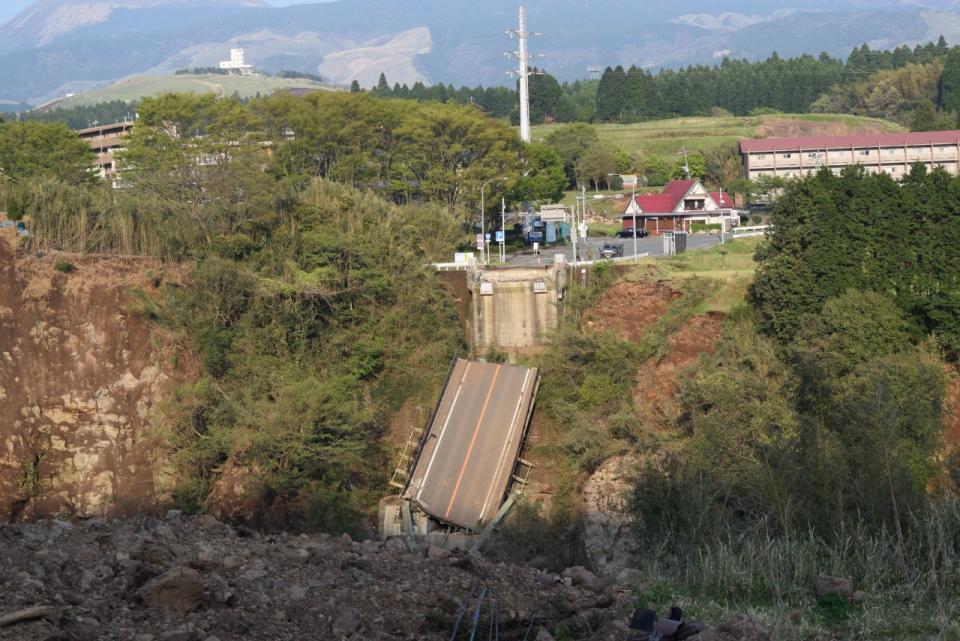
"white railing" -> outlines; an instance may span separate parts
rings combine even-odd
[[[732,239],[759,236],[764,236],[770,233],[772,233],[773,227],[772,225],[763,225],[759,226],[735,227],[729,232],[725,232],[725,236]]]

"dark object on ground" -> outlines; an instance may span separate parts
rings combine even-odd
[[[687,622],[682,621],[682,609],[674,605],[664,618],[657,620],[656,612],[650,609],[638,609],[633,612],[630,628],[637,631],[635,635],[631,636],[631,641],[682,641],[700,633],[705,630],[705,626],[702,622],[695,620]]]
[[[631,629],[647,632],[653,632],[657,616],[654,610],[646,609],[636,609],[633,614],[630,626]]]
[[[626,228],[620,230],[614,235],[619,238],[634,238],[634,233],[632,228]],[[644,228],[638,227],[636,231],[636,238],[642,238],[648,236],[649,232]]]
[[[624,254],[623,244],[608,243],[604,243],[601,252],[602,257],[609,259],[623,256]]]

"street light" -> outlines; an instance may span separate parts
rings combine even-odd
[[[635,212],[632,215],[633,243],[633,256],[635,263],[637,260],[638,253],[637,238],[637,216]],[[632,183],[631,201],[630,201],[631,205],[627,208],[635,206],[635,199],[636,177]],[[620,175],[618,174],[606,174],[609,176]]]
[[[506,177],[497,177],[488,180],[483,183],[481,187],[481,235],[482,239],[481,246],[481,263],[486,262],[485,254],[486,242],[486,237],[484,217],[485,213],[484,190],[487,184],[498,181],[503,181],[509,179]]]

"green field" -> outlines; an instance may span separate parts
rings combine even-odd
[[[126,79],[104,88],[81,93],[45,105],[46,108],[68,108],[91,105],[109,101],[121,100],[129,102],[148,96],[172,92],[181,93],[213,93],[223,96],[228,96],[236,93],[243,98],[253,97],[258,93],[268,95],[282,89],[303,88],[322,90],[333,90],[328,86],[306,79],[277,78],[262,76],[238,76],[211,74],[201,75],[145,76]]]
[[[697,117],[662,120],[623,125],[617,124],[600,124],[595,126],[601,142],[619,147],[631,154],[637,154],[641,157],[658,156],[665,158],[676,157],[684,147],[688,152],[705,151],[726,143],[735,143],[744,138],[785,137],[811,135],[839,135],[851,133],[886,132],[907,131],[901,126],[885,120],[845,115],[823,114],[805,114],[799,115],[777,114],[751,117]],[[563,125],[551,124],[532,127],[532,140],[543,140],[552,130]]]

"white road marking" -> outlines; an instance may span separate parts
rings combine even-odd
[[[516,423],[520,407],[524,399],[530,375],[532,370],[528,369],[525,375],[523,384],[511,422],[509,431],[504,443],[495,473],[492,478],[480,513],[481,517],[486,513],[487,507],[492,497],[491,496],[496,480],[498,479],[504,464],[507,450],[512,441],[514,432],[516,428]]]
[[[440,449],[440,446],[447,427],[454,412],[454,409],[463,387],[471,363],[468,361],[463,374],[459,382],[458,387],[450,407],[445,421],[441,428],[429,462],[422,478],[421,487],[417,495],[417,501],[420,501],[423,490],[426,486],[426,482],[437,454]]]

